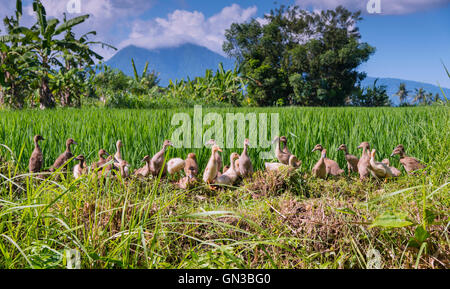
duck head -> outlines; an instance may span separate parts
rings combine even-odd
[[[116,148],[119,149],[124,146],[123,145],[123,144],[121,140],[118,140],[116,143]]]
[[[170,146],[173,146],[172,142],[169,140],[165,140],[163,144],[163,148],[165,149]]]
[[[146,155],[142,160],[142,162],[146,162],[146,163],[150,162],[151,159],[149,155]]]
[[[41,135],[37,135],[35,136],[34,137],[34,142],[37,143],[38,141],[45,140]]]
[[[212,150],[214,153],[218,151],[221,152],[222,152],[222,149],[217,145],[213,145]]]
[[[101,159],[102,158],[105,156],[109,156],[109,155],[104,149],[100,149],[98,153],[98,155]]]
[[[85,160],[85,159],[84,155],[78,155],[75,159],[81,162],[84,162]]]
[[[66,142],[66,146],[74,145],[78,145],[78,143],[71,138],[69,138]]]
[[[341,144],[337,149],[337,151],[343,150],[341,151],[347,151],[347,148],[345,144]]]
[[[189,153],[187,157],[187,158],[191,159],[196,160],[196,156],[195,153]]]
[[[395,148],[394,149],[391,155],[392,158],[393,156],[398,154],[399,155],[403,155],[405,152],[404,147],[403,145],[399,145]]]
[[[319,151],[323,151],[324,149],[322,145],[321,144],[317,144],[312,151],[312,152]]]
[[[363,142],[356,148],[360,149],[364,149],[369,150],[370,148],[370,144],[367,142]]]
[[[250,143],[249,139],[245,139],[244,142],[244,146],[247,147],[251,144]]]

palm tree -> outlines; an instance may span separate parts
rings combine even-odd
[[[395,95],[398,96],[399,96],[400,104],[404,103],[407,98],[410,91],[407,90],[406,87],[405,83],[400,83],[399,88],[399,89]]]
[[[415,91],[415,95],[413,101],[413,102],[421,104],[426,105],[430,104],[430,102],[432,95],[431,93],[427,93],[423,88],[417,89],[416,87]]]

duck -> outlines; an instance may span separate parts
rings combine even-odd
[[[74,178],[77,179],[81,177],[82,175],[86,173],[85,159],[84,155],[80,155],[75,158],[75,159],[79,161],[79,164],[77,164],[74,166],[73,173]]]
[[[383,163],[389,167],[395,177],[399,177],[401,175],[401,171],[396,168],[397,167],[390,166],[390,162],[389,159],[383,159],[382,162]]]
[[[69,160],[73,158],[74,156],[71,151],[71,145],[75,145],[79,144],[72,139],[73,138],[68,138],[66,142],[66,149],[64,153],[63,153],[59,156],[51,167],[50,170],[50,172],[54,172],[69,161]],[[63,169],[64,170],[66,169],[66,165]]]
[[[287,140],[286,136],[281,136],[280,138],[280,142],[282,142],[284,146],[282,150],[284,153],[291,154],[289,150],[288,149],[287,144]]]
[[[328,173],[326,166],[325,160],[326,158],[326,149],[323,149],[321,152],[321,156],[319,160],[315,165],[312,170],[313,177],[325,179],[327,177]]]
[[[165,159],[165,154],[166,150],[169,146],[173,146],[172,142],[169,140],[165,140],[163,144],[163,148],[151,158],[151,172],[153,176],[158,176],[162,169],[162,177],[163,175],[164,177],[167,172],[167,165],[164,165],[164,168],[163,166]]]
[[[209,185],[215,180],[219,171],[219,165],[216,157],[216,153],[218,152],[222,152],[222,150],[219,146],[215,145],[213,145],[211,149],[211,156],[205,169],[203,176],[203,181]]]
[[[298,163],[297,159],[295,155],[291,155],[289,159],[289,163],[288,165],[281,163],[272,163],[266,162],[265,165],[265,169],[268,171],[278,171],[286,169],[290,170],[298,168]]]
[[[324,160],[326,166],[327,174],[328,175],[338,176],[343,174],[345,172],[339,166],[339,165],[336,161],[326,158]],[[324,149],[322,145],[318,144],[317,144],[312,151],[312,152],[319,151],[323,151]]]
[[[189,153],[185,161],[185,165],[184,170],[186,176],[187,176],[191,173],[195,176],[197,176],[198,172],[198,166],[195,153]]]
[[[125,160],[123,160],[121,152],[121,148],[123,147],[123,144],[121,140],[118,140],[116,144],[116,152],[114,156],[114,167],[118,169],[120,169],[120,163]],[[127,162],[127,164],[124,168],[124,172],[126,176],[129,176],[129,165]]]
[[[107,160],[104,156],[110,157],[108,156],[110,156],[104,149],[100,149],[98,152],[99,161],[98,162],[94,162],[91,166],[91,169],[94,170],[98,168],[102,168],[107,162]]]
[[[188,172],[186,175],[186,176],[179,180],[178,185],[181,189],[187,189],[190,185],[191,184],[197,182],[195,170],[197,169],[193,166],[192,166],[188,168]]]
[[[29,172],[32,173],[36,173],[40,172],[41,169],[43,164],[43,154],[41,149],[39,145],[39,141],[44,140],[45,140],[41,135],[37,135],[32,139],[34,139],[34,143],[35,147],[33,151],[29,160]]]
[[[355,156],[348,153],[348,149],[346,145],[345,144],[341,144],[337,149],[338,151],[342,151],[341,150],[345,152],[345,158],[347,162],[348,173],[350,176],[350,173],[354,172],[358,172],[358,166],[359,158]]]
[[[172,175],[184,169],[185,165],[185,160],[184,160],[180,158],[171,158],[167,163],[167,169],[168,173]]]
[[[129,176],[125,169],[127,167],[129,167],[129,163],[127,161],[123,160],[121,160],[119,164],[119,170],[121,178],[125,179]]]
[[[360,177],[360,180],[365,180],[368,176],[369,178],[370,171],[369,173],[370,159],[370,144],[367,142],[362,142],[358,147],[358,149],[362,149],[362,153],[357,165],[358,172]]]
[[[219,176],[221,173],[220,171],[222,170],[223,165],[221,157],[217,151],[215,155],[215,156],[219,171],[218,172]],[[214,139],[210,139],[206,144],[207,145],[212,145],[210,146],[217,145],[216,141]]]
[[[250,177],[253,173],[253,169],[252,165],[251,160],[248,155],[248,148],[249,144],[250,144],[248,139],[244,139],[244,147],[243,151],[239,157],[238,159],[240,176],[244,177]],[[230,169],[235,168],[234,158],[231,163],[231,165]]]
[[[412,173],[413,175],[414,171],[420,170],[425,168],[426,166],[421,163],[420,162],[420,161],[413,157],[410,157],[406,155],[404,146],[400,144],[395,148],[394,149],[391,155],[391,157],[392,157],[398,154],[400,156],[400,160],[399,160],[402,165],[407,173],[411,175]]]
[[[236,170],[235,163],[235,159],[236,159],[240,158],[239,154],[233,152],[230,156],[230,168],[224,173],[220,176],[217,177],[215,184],[226,185],[233,185],[236,181],[239,176]]]
[[[138,176],[147,177],[149,176],[151,172],[151,168],[150,165],[151,159],[149,155],[147,155],[143,158],[142,162],[144,162],[146,163],[143,167],[136,170],[133,174],[133,175]]]
[[[375,159],[376,150],[372,149],[370,156],[369,164],[370,166],[370,173],[376,178],[387,178],[394,177],[394,175],[389,166],[382,162],[376,162]]]
[[[281,137],[276,137],[272,143],[277,143],[275,151],[275,154],[280,163],[287,165],[289,164],[289,159],[291,154],[282,150],[280,145],[281,139]]]

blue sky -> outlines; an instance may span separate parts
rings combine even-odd
[[[151,49],[156,48],[176,46],[186,43],[192,43],[200,45],[222,54],[221,47],[224,31],[232,22],[244,22],[254,18],[261,18],[272,9],[282,4],[287,5],[297,4],[308,10],[333,8],[340,4],[352,10],[357,9],[362,10],[364,19],[359,25],[363,40],[376,47],[377,51],[368,62],[362,65],[359,69],[366,72],[369,76],[401,78],[435,84],[439,83],[445,87],[450,87],[450,81],[443,68],[441,59],[450,69],[450,0],[380,0],[381,14],[368,14],[366,8],[367,2],[376,0],[252,0],[87,0],[42,0],[49,16],[58,16],[67,11],[67,2],[72,1],[79,1],[82,14],[88,13],[92,16],[79,32],[98,31],[98,38],[120,48],[131,44]],[[0,17],[11,15],[14,10],[15,0],[0,0]],[[24,0],[25,9],[23,22],[28,24],[33,22],[31,7],[31,0]],[[107,59],[115,53],[110,50],[99,50]]]

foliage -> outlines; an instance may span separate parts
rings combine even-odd
[[[223,50],[230,56],[235,57],[240,66],[243,76],[249,78],[248,92],[250,97],[259,105],[263,106],[279,104],[290,105],[317,105],[332,106],[343,105],[346,98],[353,90],[356,83],[364,78],[366,74],[357,72],[356,68],[368,59],[375,49],[366,43],[360,42],[360,36],[356,23],[362,19],[359,12],[353,13],[340,6],[333,10],[322,11],[318,13],[310,13],[295,6],[287,8],[282,7],[265,16],[263,25],[255,19],[243,24],[233,23],[225,34],[227,40],[223,46]]]
[[[382,85],[381,86],[377,86],[378,79],[376,79],[372,87],[368,87],[364,89],[359,88],[355,89],[352,95],[350,100],[350,104],[356,106],[372,107],[383,106],[391,106],[389,98],[386,91],[386,86]]]

